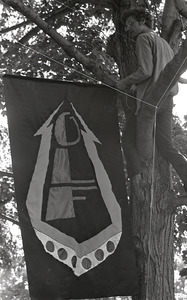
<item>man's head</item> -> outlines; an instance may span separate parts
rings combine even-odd
[[[152,17],[149,12],[148,12],[144,9],[134,9],[127,11],[124,15],[122,21],[123,22],[125,26],[125,30],[130,32],[134,38],[138,36],[139,34],[152,30]]]

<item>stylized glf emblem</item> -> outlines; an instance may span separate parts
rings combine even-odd
[[[94,134],[88,127],[70,102],[64,101],[53,113],[37,132],[35,135],[41,135],[41,140],[36,163],[29,189],[26,203],[30,218],[36,234],[42,243],[46,251],[52,255],[57,259],[70,267],[74,272],[78,276],[90,270],[100,264],[110,255],[114,252],[120,240],[122,232],[121,209],[112,190],[112,186],[102,162],[98,154],[96,143],[101,144]]]

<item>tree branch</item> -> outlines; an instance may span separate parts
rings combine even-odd
[[[180,197],[176,197],[174,201],[173,202],[173,207],[175,211],[178,207],[185,205],[183,206],[187,206],[187,196],[184,196]]]
[[[181,196],[177,196],[175,192],[171,190],[170,190],[168,195],[166,199],[167,199],[164,203],[162,209],[168,213],[169,214],[175,214],[178,207],[183,206],[187,206],[187,195]]]
[[[18,11],[19,12],[29,19],[34,23],[53,39],[61,46],[63,47],[63,48],[67,53],[69,55],[72,57],[75,57],[78,61],[82,63],[89,68],[92,65],[90,59],[87,58],[75,48],[74,44],[68,41],[59,34],[48,24],[42,19],[33,11],[27,6],[24,5],[21,0],[2,0],[2,2]]]
[[[184,17],[185,18],[187,18],[187,5],[184,0],[174,0],[175,6],[180,15]]]
[[[45,19],[45,23],[46,22],[49,24],[57,17],[69,11],[71,11],[71,9],[69,8],[61,8],[57,10],[52,13],[49,17]],[[24,44],[29,41],[30,37],[31,38],[38,33],[41,29],[37,26],[37,27],[31,29],[19,42],[22,42],[20,43]]]
[[[63,13],[63,14],[72,10],[69,8],[64,8],[64,7],[55,11],[48,17],[44,20],[48,23],[52,22],[55,19]],[[34,27],[36,28],[33,28],[19,41],[24,44],[29,41],[29,39],[33,37],[37,32],[41,30],[39,27]],[[0,33],[5,33],[21,27],[25,25],[27,25],[31,23],[31,21],[25,21],[21,23],[16,25],[9,28],[6,28],[0,31]]]
[[[30,24],[31,22],[27,20],[28,21],[25,21],[10,27],[2,29],[0,32],[0,34],[3,34],[14,30],[26,25]]]
[[[176,19],[173,23],[171,27],[170,34],[168,35],[169,37],[169,44],[173,50],[175,54],[177,53],[180,47],[181,39],[182,35],[181,32],[182,28],[182,24],[180,19]]]
[[[26,17],[33,22],[47,34],[59,45],[63,48],[63,49],[69,56],[74,58],[79,62],[88,70],[94,74],[100,80],[104,83],[111,85],[115,85],[115,80],[101,69],[101,66],[98,66],[96,62],[92,59],[88,58],[78,50],[74,44],[61,36],[61,35],[42,19],[33,11],[27,6],[25,6],[21,0],[2,0],[3,3],[13,8],[17,11],[24,15]]]
[[[182,74],[186,71],[187,67],[187,38],[183,43],[180,49],[173,59],[169,62],[161,73],[157,81],[156,82],[154,87],[150,94],[147,98],[147,102],[148,102],[156,106],[157,106],[159,102],[159,108],[162,103],[163,103],[165,97],[162,99],[163,94],[165,94],[169,93],[172,88],[178,81]],[[163,101],[160,102],[161,98]],[[168,87],[168,92],[167,90]]]
[[[13,173],[6,172],[4,171],[0,171],[0,177],[6,176],[9,177],[14,177]]]
[[[20,226],[19,222],[16,220],[10,217],[5,216],[4,214],[0,213],[0,219],[5,219],[3,220],[9,221],[16,225]]]
[[[172,26],[173,28],[173,23],[176,19],[178,16],[176,15],[178,15],[176,11],[175,5],[173,0],[166,0],[164,6],[163,16],[162,21],[162,30],[161,37],[168,41],[169,42],[171,31]]]
[[[21,43],[21,44],[14,44],[11,45],[8,50],[4,55],[5,57],[12,56],[12,53],[15,49],[15,47],[17,52],[21,45],[22,44],[25,44],[35,35],[42,29],[37,26],[36,26],[26,33],[26,35],[22,37],[19,41]],[[44,20],[49,24],[57,17],[61,15],[63,12],[63,14],[68,11],[72,11],[71,10],[70,8],[61,8],[53,12],[49,17]],[[26,21],[28,24],[32,22],[30,21]]]
[[[10,202],[12,199],[12,197],[9,198],[9,199],[2,201],[0,201],[0,207],[2,207],[6,204]]]

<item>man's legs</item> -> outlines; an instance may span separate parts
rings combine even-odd
[[[158,150],[165,159],[167,161],[171,163],[182,180],[184,185],[185,190],[187,193],[187,158],[182,155],[173,145],[171,136],[172,128],[172,114],[173,102],[171,97],[168,97],[160,108],[157,115],[156,139],[156,143]]]

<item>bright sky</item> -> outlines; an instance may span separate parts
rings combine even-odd
[[[0,111],[0,124],[4,126],[7,126],[7,117],[5,117],[7,116],[3,117]]]
[[[175,106],[173,110],[173,113],[177,115],[181,120],[183,124],[184,120],[184,115],[187,115],[187,84],[179,84],[179,91],[178,95],[174,97],[174,102]]]

